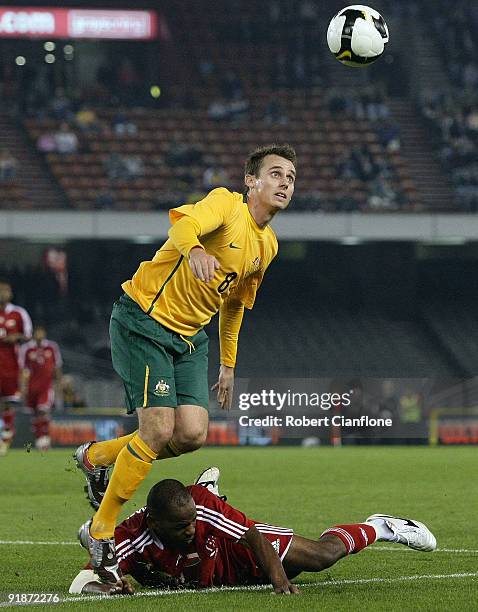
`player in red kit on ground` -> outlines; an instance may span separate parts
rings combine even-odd
[[[425,552],[435,550],[436,540],[426,526],[416,521],[389,515],[372,515],[361,523],[337,525],[325,530],[317,541],[294,534],[293,530],[253,520],[218,496],[217,483],[220,471],[213,467],[203,472],[194,485],[186,487],[176,480],[164,480],[153,486],[148,495],[146,507],[137,511],[119,525],[114,532],[119,568],[123,576],[129,574],[143,586],[154,587],[185,587],[200,588],[271,583],[275,593],[296,594],[299,588],[289,581],[303,571],[318,572],[329,567],[345,556],[358,552],[377,541],[385,541],[404,544],[413,549]],[[102,584],[90,565],[76,576],[70,587],[70,593],[102,592],[112,594],[129,594],[133,592],[131,585],[123,578],[115,584]],[[89,521],[80,528],[79,538],[82,545],[88,548]]]
[[[57,343],[47,339],[46,328],[42,325],[35,325],[33,332],[33,339],[23,345],[20,350],[19,360],[21,371],[21,383],[24,405],[32,411],[33,418],[32,422],[36,448],[40,450],[46,450],[50,448],[50,436],[49,432],[50,414],[54,404],[55,393],[54,386],[59,386],[62,378],[62,356]]]
[[[6,454],[14,436],[14,418],[15,414],[14,407],[20,401],[18,350],[20,345],[31,338],[32,330],[32,323],[29,315],[25,309],[11,303],[12,295],[12,286],[6,279],[0,279],[0,456]]]

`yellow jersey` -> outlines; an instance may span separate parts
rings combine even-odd
[[[123,289],[146,313],[166,327],[184,336],[192,336],[208,323],[226,301],[231,300],[251,309],[254,303],[257,290],[261,282],[265,271],[278,251],[277,237],[271,227],[259,228],[241,194],[218,187],[196,204],[188,204],[172,209],[169,214],[172,226],[169,232],[169,238],[150,261],[142,262],[132,279],[122,284]],[[195,246],[200,246],[217,259],[220,265],[211,282],[206,284],[193,276],[188,260],[189,251]],[[186,216],[189,221],[187,230],[176,231],[175,224]]]

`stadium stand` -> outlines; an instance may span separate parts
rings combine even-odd
[[[373,208],[374,185],[367,187],[367,180],[387,181],[399,195],[383,208],[412,210],[418,208],[417,193],[398,151],[379,143],[380,135],[366,118],[334,119],[329,110],[322,105],[320,93],[283,91],[279,94],[294,111],[294,118],[276,127],[265,127],[261,118],[271,94],[267,90],[257,97],[246,123],[225,123],[212,120],[205,110],[187,111],[165,109],[156,111],[143,109],[123,111],[126,121],[136,129],[136,133],[124,135],[117,132],[112,125],[116,111],[102,110],[98,112],[103,129],[77,135],[81,145],[78,152],[66,153],[51,152],[45,154],[51,171],[75,208],[91,209],[104,207],[105,192],[111,193],[111,208],[143,210],[165,208],[204,192],[202,177],[207,165],[218,165],[230,178],[230,187],[241,191],[243,169],[237,162],[260,142],[273,140],[286,142],[292,130],[301,168],[300,196],[295,208],[328,210],[343,206],[340,202],[342,186],[336,170],[344,156],[363,149],[370,160],[370,170],[365,174],[354,172],[348,175],[347,190],[353,193],[357,203],[355,209]],[[60,122],[52,119],[28,119],[26,123],[33,143],[46,134],[56,134],[60,128]],[[193,155],[192,166],[190,156],[178,161],[172,158],[171,149],[174,142],[186,143]],[[137,174],[129,174],[127,166],[138,159],[140,170]],[[111,170],[112,161],[120,165],[116,175]]]

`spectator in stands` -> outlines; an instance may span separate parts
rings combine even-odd
[[[202,153],[198,146],[184,142],[179,133],[174,134],[173,139],[166,154],[166,163],[172,168],[197,164],[202,164]]]
[[[37,149],[42,153],[46,153],[55,152],[57,148],[56,139],[54,134],[50,132],[47,132],[40,135],[37,140],[36,145]]]
[[[226,171],[222,168],[215,164],[206,168],[203,173],[202,182],[203,189],[207,192],[217,187],[223,186],[227,186],[229,183],[229,178]]]
[[[123,112],[119,111],[119,112],[115,114],[112,121],[112,125],[114,133],[119,136],[130,135],[136,135],[138,130],[136,124],[127,117]]]
[[[389,119],[387,119],[378,122],[377,134],[379,142],[386,149],[391,152],[400,150],[400,129],[398,125]]]
[[[112,181],[116,181],[124,177],[126,172],[125,163],[124,158],[120,154],[116,152],[112,152],[105,161],[104,165],[108,178]]]
[[[379,175],[370,183],[368,200],[367,202],[369,209],[377,209],[388,210],[397,208],[397,195],[395,191],[388,180],[383,177],[384,176]]]
[[[0,181],[8,181],[14,178],[17,172],[18,164],[18,160],[8,151],[10,150],[3,148],[5,149],[0,149]]]
[[[85,401],[78,392],[75,385],[73,377],[70,375],[63,375],[61,382],[61,388],[63,403],[63,409],[66,410],[70,408],[81,408],[86,407]]]
[[[75,116],[75,122],[78,128],[83,132],[90,132],[94,133],[100,131],[101,126],[96,113],[93,109],[87,106],[84,106],[78,110]]]
[[[215,121],[220,121],[228,118],[229,114],[229,108],[227,103],[222,99],[218,99],[211,101],[211,102],[208,108],[208,117]]]
[[[69,154],[76,153],[78,149],[78,139],[75,133],[71,130],[67,122],[62,122],[59,131],[55,133],[55,137],[56,147],[57,152],[61,154]]]
[[[126,156],[123,156],[123,160],[125,172],[125,179],[135,179],[140,177],[144,175],[144,163],[142,159],[139,155],[130,155]]]
[[[70,99],[66,96],[64,90],[61,88],[57,88],[54,96],[50,103],[50,110],[53,118],[63,121],[67,121],[71,118],[72,114],[71,107],[71,103]]]

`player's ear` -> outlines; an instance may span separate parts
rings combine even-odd
[[[257,177],[254,175],[249,174],[245,175],[245,185],[250,189],[251,189],[257,186],[256,185]]]

